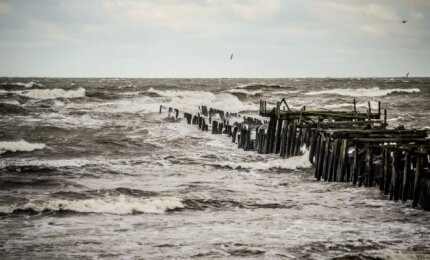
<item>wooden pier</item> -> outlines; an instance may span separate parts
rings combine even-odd
[[[398,128],[394,129],[388,129],[387,118],[387,109],[382,111],[381,102],[373,111],[369,101],[367,112],[357,111],[355,99],[352,111],[308,110],[304,107],[295,110],[291,110],[284,98],[273,107],[268,109],[266,101],[260,101],[259,116],[268,117],[267,121],[249,117],[242,117],[235,113],[230,113],[217,109],[200,106],[197,115],[183,113],[189,124],[195,124],[203,131],[209,131],[210,124],[212,134],[225,134],[231,138],[233,143],[237,143],[238,147],[248,151],[255,151],[262,154],[275,153],[285,158],[302,155],[302,146],[309,150],[309,160],[313,164],[315,177],[318,181],[337,182],[348,182],[355,186],[377,187],[392,200],[412,201],[412,206],[423,210],[430,211],[430,140],[424,130]],[[177,119],[179,109],[169,108],[169,114],[174,111]],[[234,124],[229,124],[232,118],[236,119]],[[164,107],[160,106],[160,113]],[[237,122],[240,117],[241,123]]]

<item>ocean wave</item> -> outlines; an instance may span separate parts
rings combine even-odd
[[[241,101],[235,96],[229,93],[222,93],[216,94],[211,92],[201,91],[188,91],[166,90],[158,90],[151,88],[146,92],[149,94],[156,95],[159,97],[163,98],[163,101],[168,103],[177,108],[181,110],[190,111],[195,111],[198,106],[205,105],[209,107],[225,110],[227,112],[238,112],[242,111],[255,110],[256,106],[251,104],[245,103]]]
[[[380,89],[379,87],[375,87],[373,88],[359,88],[355,89],[347,88],[338,88],[327,90],[315,91],[311,91],[304,94],[307,95],[314,95],[329,94],[333,94],[342,96],[361,97],[376,97],[385,96],[392,93],[409,93],[420,92],[420,89],[416,88],[408,89]]]
[[[236,88],[241,89],[247,89],[254,90],[268,88],[281,88],[284,86],[276,84],[257,83],[250,83],[248,84],[243,84],[236,87]]]
[[[261,90],[250,91],[245,89],[231,89],[226,91],[227,93],[236,94],[242,94],[248,96],[259,96],[263,93],[262,92]]]
[[[144,198],[146,199],[132,197],[120,194],[122,195],[114,197],[110,197],[95,199],[69,200],[56,199],[45,201],[36,201],[30,202],[20,205],[15,204],[11,205],[0,205],[0,213],[9,214],[18,211],[33,211],[37,212],[52,211],[69,211],[85,213],[104,213],[122,215],[136,213],[150,213],[157,214],[164,213],[167,211],[181,208],[185,208],[181,200],[175,197],[166,197]]]
[[[85,89],[81,87],[73,90],[55,89],[34,89],[27,91],[21,93],[20,95],[32,98],[39,99],[46,99],[67,98],[75,98],[84,97],[85,95]]]
[[[21,140],[17,141],[1,141],[0,144],[0,154],[8,152],[26,152],[35,150],[39,149],[43,149],[47,146],[46,145],[42,143],[28,143],[28,142],[24,140]]]
[[[22,91],[0,91],[0,94],[6,94],[10,93],[25,97],[36,99],[46,99],[67,98],[75,98],[84,97],[85,95],[85,89],[80,87],[80,88],[75,89],[71,90],[57,89],[58,88],[52,89],[34,89]]]
[[[32,81],[31,82],[25,83],[20,82],[12,83],[4,83],[0,84],[0,86],[15,86],[27,88],[32,88],[34,86],[42,87],[44,85],[37,83],[36,83]]]
[[[300,156],[292,157],[285,159],[282,158],[272,159],[266,161],[244,162],[225,162],[220,165],[228,167],[235,169],[244,169],[259,170],[282,169],[297,169],[310,168],[312,165],[309,160],[309,151],[306,149],[301,149],[304,153]]]
[[[331,104],[327,104],[323,106],[326,109],[332,109],[348,107],[353,107],[353,103],[351,103],[353,102],[349,103]],[[360,103],[355,105],[357,106],[355,107],[360,108],[368,108],[368,103]],[[371,104],[371,108],[375,108],[375,110],[378,106],[378,102],[374,101],[372,101]]]

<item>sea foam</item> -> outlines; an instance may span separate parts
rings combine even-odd
[[[18,82],[14,83],[4,83],[0,84],[1,85],[12,85],[21,87],[30,88],[34,86],[38,86],[41,87],[42,85],[43,84],[39,84],[34,82],[23,83],[21,82]]]
[[[163,90],[158,90],[151,88],[146,92],[156,94],[164,99],[164,101],[170,103],[181,110],[194,111],[198,106],[203,105],[224,110],[228,112],[236,112],[252,110],[256,109],[255,105],[244,103],[240,101],[237,97],[229,93],[221,93],[215,94],[211,92],[201,91],[189,91]]]
[[[84,97],[85,95],[85,89],[81,87],[73,90],[55,89],[34,89],[27,91],[21,91],[17,94],[28,97],[36,99],[46,99],[67,98],[75,98]]]
[[[271,159],[266,161],[244,162],[226,162],[221,165],[226,166],[235,169],[245,169],[258,170],[281,169],[291,169],[310,168],[312,165],[309,160],[309,151],[306,149],[302,149],[304,155],[293,157],[286,159],[281,158]]]
[[[0,206],[0,212],[8,214],[18,210],[30,210],[38,212],[67,210],[76,212],[89,213],[101,213],[116,214],[120,215],[136,213],[151,213],[158,214],[166,212],[166,211],[184,207],[181,200],[175,197],[164,197],[146,198],[144,199],[131,197],[122,194],[116,197],[95,199],[73,200],[56,199],[47,201],[35,201],[20,205],[12,205]]]
[[[18,152],[20,151],[25,152],[32,151],[38,149],[43,149],[47,146],[46,145],[42,143],[28,143],[28,142],[24,140],[21,140],[17,141],[1,141],[0,144],[0,154],[7,152]]]
[[[315,91],[311,91],[304,94],[307,95],[311,95],[332,94],[344,96],[361,97],[376,97],[385,96],[391,93],[398,92],[409,93],[420,92],[420,89],[416,88],[408,89],[380,89],[379,87],[376,87],[372,88],[359,88],[355,89],[347,88],[341,88],[343,89],[338,88],[327,90]]]

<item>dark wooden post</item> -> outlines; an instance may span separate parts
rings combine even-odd
[[[423,169],[422,170],[423,164],[423,156],[419,154],[417,154],[416,163],[414,184],[413,195],[413,207],[417,207],[418,203],[419,203],[419,199],[421,191],[421,177]]]

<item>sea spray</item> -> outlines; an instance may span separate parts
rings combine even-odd
[[[42,143],[30,143],[24,140],[21,140],[17,141],[1,141],[0,144],[0,154],[8,152],[20,152],[18,151],[27,152],[32,151],[38,149],[43,149],[47,146],[46,145]]]

